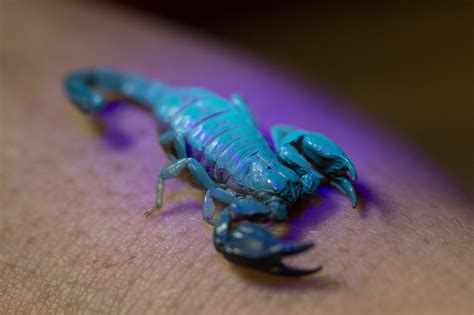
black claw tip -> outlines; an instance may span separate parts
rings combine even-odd
[[[309,249],[310,248],[312,248],[315,244],[311,242],[305,242],[307,243],[291,244],[285,245],[285,246],[282,252],[281,253],[282,256],[286,256],[295,254],[300,253]]]
[[[282,263],[278,265],[274,266],[269,270],[271,274],[276,274],[282,276],[295,276],[295,277],[308,275],[316,273],[322,270],[322,266],[319,266],[315,268],[309,269],[300,269],[287,266]]]

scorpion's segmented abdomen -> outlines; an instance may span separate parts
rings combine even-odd
[[[210,92],[200,89],[190,89],[186,95],[183,91],[170,95],[163,100],[164,105],[159,110],[161,120],[167,122],[170,128],[184,135],[186,142],[191,148],[188,153],[205,164],[213,163],[214,168],[210,174],[214,179],[217,175],[222,178],[222,170],[232,175],[236,173],[237,169],[241,168],[246,158],[256,153],[273,155],[269,146],[248,114],[230,102]]]

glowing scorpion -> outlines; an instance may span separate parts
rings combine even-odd
[[[202,218],[214,227],[213,236],[215,248],[230,261],[242,266],[280,275],[291,276],[301,276],[319,271],[321,267],[310,269],[297,269],[283,264],[282,257],[302,252],[311,247],[313,243],[302,243],[296,244],[282,241],[257,223],[288,220],[288,207],[303,197],[314,194],[320,185],[328,183],[348,196],[355,208],[357,203],[357,196],[352,183],[357,178],[356,167],[337,144],[321,134],[295,129],[289,126],[279,125],[272,127],[271,132],[274,147],[273,151],[257,127],[246,103],[240,95],[234,94],[228,100],[210,91],[199,88],[173,88],[159,82],[154,82],[136,74],[123,74],[107,68],[77,70],[66,77],[65,87],[71,101],[84,112],[99,112],[106,104],[106,98],[100,91],[114,92],[151,109],[159,124],[160,143],[171,163],[162,168],[157,181],[155,206],[145,213],[149,217],[155,215],[161,206],[165,181],[178,176],[186,169],[206,191],[202,206]],[[224,205],[224,209],[216,215],[215,200]]]

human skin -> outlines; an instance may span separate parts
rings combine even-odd
[[[2,11],[1,112],[0,313],[64,312],[99,313],[214,314],[473,314],[474,287],[473,211],[466,194],[458,188],[455,179],[445,177],[439,169],[413,147],[321,92],[235,51],[162,22],[116,8],[69,5],[35,5],[7,4]],[[153,202],[156,177],[167,160],[159,147],[152,118],[147,112],[128,105],[113,105],[105,114],[93,117],[80,114],[66,101],[60,81],[67,71],[94,65],[112,66],[120,70],[138,72],[174,85],[203,86],[227,96],[236,91],[245,95],[264,133],[275,123],[288,123],[303,129],[321,132],[340,144],[358,167],[359,179],[357,186],[361,201],[357,210],[352,209],[348,200],[334,190],[324,188],[320,194],[296,207],[289,223],[274,226],[274,232],[292,241],[315,241],[319,246],[287,261],[295,266],[310,267],[321,264],[325,268],[317,275],[299,279],[278,278],[235,267],[217,254],[212,244],[211,229],[201,220],[200,207],[203,191],[192,187],[186,179],[168,181],[165,190],[163,213],[148,221],[143,213]]]

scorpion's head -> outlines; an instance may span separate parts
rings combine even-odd
[[[245,184],[249,189],[248,193],[252,195],[255,199],[271,208],[273,217],[278,220],[286,219],[287,213],[286,208],[298,200],[301,196],[301,185],[299,176],[290,168],[286,167],[276,160],[270,160],[260,158],[249,165],[250,171],[245,179]]]

